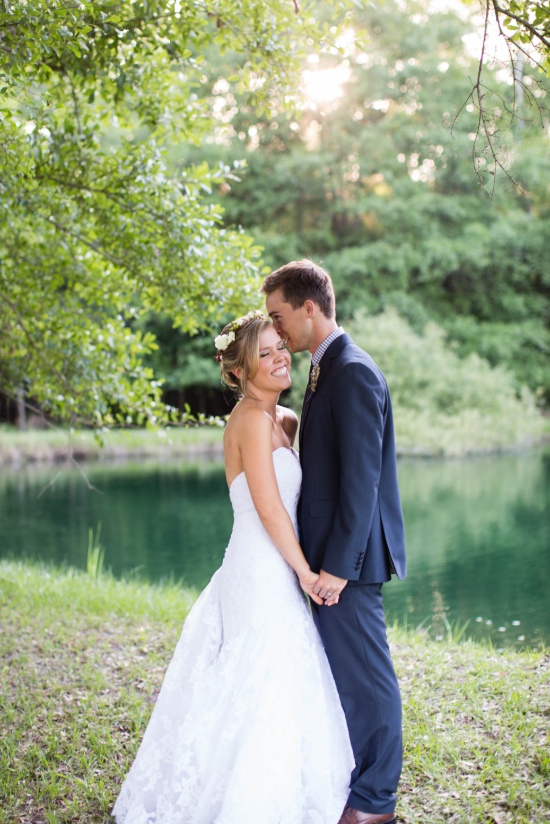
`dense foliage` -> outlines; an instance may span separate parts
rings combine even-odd
[[[221,389],[208,330],[259,301],[256,291],[261,270],[304,255],[324,262],[335,277],[340,319],[347,323],[359,307],[374,315],[393,305],[417,334],[435,320],[461,357],[474,353],[515,373],[517,393],[525,383],[545,401],[550,400],[549,268],[546,261],[550,240],[550,160],[544,84],[531,65],[524,65],[520,82],[504,67],[486,65],[484,106],[491,118],[491,131],[478,133],[478,112],[470,95],[479,57],[479,41],[469,46],[472,25],[453,12],[430,13],[416,0],[370,5],[317,4],[313,21],[307,6],[297,15],[294,3],[222,0],[211,6],[192,0],[108,0],[104,2],[31,0],[2,6],[0,36],[0,387],[9,393],[23,391],[54,416],[100,423],[162,419],[160,378],[181,408],[194,387],[193,411],[203,411],[213,398],[197,391]],[[522,187],[523,194],[503,177],[490,199],[497,166],[491,149],[497,136],[506,167]],[[501,133],[509,111],[516,111],[515,130]],[[333,25],[336,6],[343,25]]]
[[[260,112],[284,99],[293,86],[299,51],[304,41],[304,25],[291,0],[204,3],[200,0],[28,0],[0,5],[0,315],[0,387],[10,393],[21,387],[52,415],[101,423],[117,420],[154,420],[162,414],[159,385],[141,360],[155,345],[151,334],[141,332],[134,320],[147,310],[164,311],[175,325],[189,333],[211,326],[224,312],[237,313],[250,304],[258,281],[259,255],[250,237],[222,225],[222,209],[207,198],[214,188],[233,179],[232,164],[207,165],[200,159],[175,170],[166,163],[166,148],[177,143],[198,143],[213,125],[210,101],[200,94],[210,61],[229,49],[238,59],[239,71],[226,82]]]
[[[516,383],[513,376],[500,367],[492,367],[475,353],[460,359],[455,350],[446,343],[444,329],[431,321],[419,334],[392,307],[379,314],[369,316],[363,309],[345,326],[355,342],[369,352],[382,365],[391,392],[398,450],[403,454],[440,455],[461,455],[485,452],[527,444],[538,439],[544,431],[544,423],[536,408],[532,394],[525,387],[518,396]],[[309,358],[294,358],[293,384],[288,401],[296,411],[300,410],[309,367]]]
[[[522,186],[523,194],[502,174],[494,192],[492,185],[497,168],[484,135],[476,135],[478,114],[469,96],[479,54],[467,44],[473,26],[452,12],[427,14],[422,4],[389,2],[353,15],[354,30],[361,30],[363,43],[355,44],[351,33],[340,54],[321,54],[312,49],[305,81],[317,76],[328,86],[338,70],[344,79],[332,97],[305,93],[301,110],[290,120],[282,115],[260,119],[240,101],[197,154],[229,163],[245,157],[247,165],[241,181],[221,196],[228,222],[243,225],[264,247],[265,262],[274,267],[294,257],[307,256],[324,262],[335,279],[340,320],[347,321],[360,305],[375,314],[391,304],[419,331],[431,319],[441,325],[462,356],[476,352],[493,365],[502,364],[516,375],[518,387],[525,383],[547,403],[550,399],[550,270],[547,251],[550,246],[550,147],[547,120],[541,130],[535,101],[544,104],[546,90],[537,86],[540,76],[526,66],[522,83],[533,90],[533,98],[525,97],[516,129],[500,136],[509,171]],[[517,91],[511,73],[499,67],[486,68],[494,94],[486,93],[485,107],[491,110],[495,134],[508,123],[505,107],[513,105]],[[212,78],[211,95],[220,111],[229,112],[228,96],[218,76]],[[173,162],[181,162],[182,154],[173,154]]]

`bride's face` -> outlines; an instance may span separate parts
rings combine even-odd
[[[280,392],[287,388],[291,385],[290,370],[291,357],[285,346],[284,342],[277,333],[274,328],[270,326],[261,332],[259,342],[259,352],[258,369],[253,378],[249,379],[249,383],[259,390],[268,390]]]

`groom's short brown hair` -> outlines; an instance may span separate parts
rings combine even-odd
[[[288,263],[268,275],[261,287],[261,291],[267,295],[281,288],[285,302],[289,303],[295,309],[301,307],[306,300],[311,300],[318,305],[324,315],[328,318],[335,318],[335,297],[332,281],[327,271],[310,260],[304,259]]]

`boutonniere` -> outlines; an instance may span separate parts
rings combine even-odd
[[[312,367],[310,378],[310,388],[312,392],[316,391],[317,384],[320,374],[320,365],[317,364]]]

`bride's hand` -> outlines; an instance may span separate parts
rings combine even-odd
[[[305,593],[316,603],[321,606],[324,603],[320,596],[314,593],[313,589],[320,575],[310,570],[299,577],[300,586]]]

